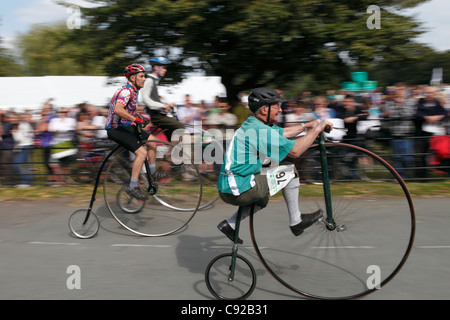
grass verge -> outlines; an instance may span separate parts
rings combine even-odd
[[[93,185],[69,185],[54,187],[49,187],[40,185],[22,189],[11,187],[0,187],[0,201],[16,200],[43,200],[55,198],[83,198],[90,199],[93,191]],[[395,197],[402,196],[401,189],[398,184],[389,183],[385,182],[381,183],[354,182],[352,183],[341,183],[333,185],[333,194],[341,196],[357,196],[374,195]],[[425,182],[421,183],[411,182],[407,183],[408,190],[413,197],[446,197],[450,196],[450,179],[436,182]],[[323,187],[320,185],[302,185],[299,192],[301,197],[320,197],[323,193]],[[204,188],[204,197],[211,197],[217,192],[214,188]],[[98,198],[103,196],[103,188],[99,186],[96,197]],[[273,197],[281,197],[281,192]]]

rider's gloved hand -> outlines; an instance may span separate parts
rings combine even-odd
[[[137,112],[136,117],[134,121],[136,124],[141,125],[144,127],[150,122],[147,118],[138,113]]]

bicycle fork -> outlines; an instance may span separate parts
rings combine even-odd
[[[157,184],[153,182],[151,175],[148,159],[146,159],[144,163],[145,168],[148,181],[149,186],[148,184],[147,193],[150,195],[155,195],[157,192],[158,187]]]
[[[93,190],[89,206],[87,213],[82,225],[85,226],[87,222],[92,211],[92,210],[95,200],[97,190],[103,170],[106,164],[109,159],[116,151],[121,146],[117,145],[103,160],[98,171],[97,176],[95,181],[95,185]]]
[[[332,201],[331,197],[330,182],[327,159],[326,155],[325,140],[324,135],[322,132],[319,137],[319,144],[321,167],[322,171],[323,183],[324,196],[326,207],[326,213],[327,217],[323,221],[327,229],[331,231],[336,230],[339,232],[346,230],[346,225],[337,225],[333,217]]]
[[[229,269],[228,282],[232,282],[234,279],[237,256],[238,248],[239,231],[242,214],[243,206],[240,206],[238,210],[235,226],[234,244],[232,250],[232,256],[231,263]],[[251,213],[253,212],[254,208],[254,204],[253,204],[251,209]]]

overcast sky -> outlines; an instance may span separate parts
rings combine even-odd
[[[51,24],[57,21],[66,21],[69,17],[71,13],[65,7],[57,5],[53,0],[2,0],[0,15],[0,36],[5,47],[12,48],[14,39],[19,32],[27,32],[32,24],[41,23]],[[420,42],[426,43],[433,47],[435,50],[444,51],[450,50],[450,0],[431,0],[411,10],[403,11],[408,15],[415,15],[419,21],[423,22],[423,27],[430,30],[417,40]],[[89,4],[82,0],[66,0],[71,3],[89,5]],[[381,15],[381,28],[383,18]],[[376,5],[377,0],[374,0],[374,5]]]

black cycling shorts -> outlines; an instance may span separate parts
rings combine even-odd
[[[115,142],[124,147],[133,153],[143,145],[138,137],[139,137],[139,133],[136,126],[132,125],[133,126],[112,128],[107,130],[107,134],[109,139]],[[143,142],[149,138],[149,133],[141,129],[141,134]]]

